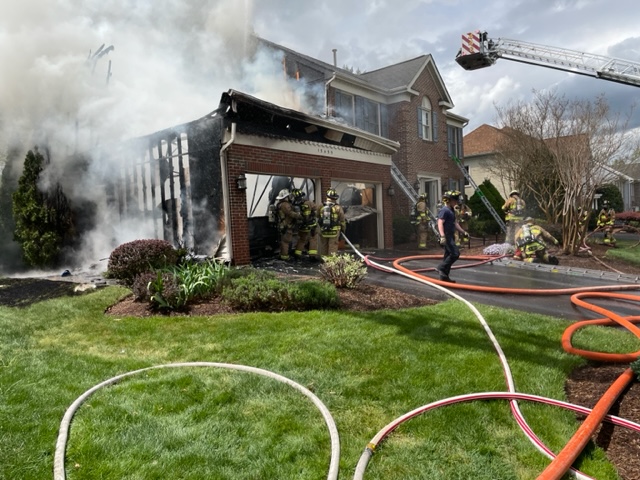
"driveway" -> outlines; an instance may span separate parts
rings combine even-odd
[[[580,287],[637,285],[637,290],[626,290],[621,292],[637,296],[640,303],[640,278],[632,275],[622,275],[594,270],[574,269],[557,266],[523,264],[523,262],[504,259],[481,265],[467,266],[473,262],[460,260],[455,264],[450,277],[458,282],[451,286],[452,291],[474,304],[482,304],[538,313],[572,321],[584,319],[599,318],[597,314],[573,306],[569,294],[555,295],[534,295],[503,293],[491,293],[457,289],[455,285],[464,284],[492,287],[534,289],[562,289]],[[366,281],[382,286],[399,289],[405,292],[438,300],[447,300],[449,296],[433,287],[403,276],[384,272],[371,268]],[[609,307],[621,316],[637,315],[639,310],[638,303],[596,299],[591,302],[606,308]],[[424,270],[423,275],[436,279],[437,275],[432,271],[427,271],[440,261],[433,259],[407,261],[402,265],[413,270]],[[374,260],[378,263],[389,266],[388,262]]]

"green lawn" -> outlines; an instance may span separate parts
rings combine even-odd
[[[136,369],[177,362],[221,362],[252,366],[282,375],[308,388],[327,406],[336,422],[341,442],[340,479],[351,479],[359,457],[371,438],[393,419],[430,402],[466,393],[507,389],[496,354],[477,318],[461,303],[453,300],[435,306],[391,312],[354,313],[318,312],[191,317],[114,318],[103,314],[105,308],[127,293],[123,288],[109,287],[90,294],[47,301],[22,309],[0,307],[0,480],[53,479],[53,458],[59,424],[67,408],[87,389],[114,376]],[[72,422],[66,457],[67,479],[326,479],[330,458],[330,436],[320,413],[305,395],[282,383],[246,372],[202,367],[150,370],[97,391],[81,406]],[[367,468],[365,479],[535,479],[548,463],[517,427],[504,401],[481,401],[439,408],[403,424],[380,445]],[[558,319],[483,306],[481,311],[508,357],[518,391],[564,400],[564,381],[571,370],[585,361],[563,352],[559,340],[567,323]],[[557,452],[578,426],[572,413],[554,407],[522,402],[521,407],[533,430]],[[576,346],[597,349],[612,344],[618,352],[637,351],[639,342],[623,331],[593,327],[576,337]],[[618,478],[599,449],[590,449],[580,463],[583,471],[601,480]]]
[[[639,238],[637,234],[632,234],[618,233],[616,236],[616,248],[609,249],[604,258],[613,258],[620,259],[635,265],[640,265],[640,247],[638,244]]]

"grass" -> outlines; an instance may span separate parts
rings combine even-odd
[[[640,265],[640,246],[638,246],[638,234],[626,234],[618,233],[616,236],[616,248],[609,249],[604,258],[613,258],[626,261],[627,262],[636,265]],[[624,238],[628,236],[629,238]]]
[[[123,288],[110,287],[79,297],[65,297],[36,304],[24,309],[0,307],[0,479],[51,479],[57,431],[65,411],[77,397],[96,384],[127,371],[174,362],[223,362],[255,366],[288,377],[313,391],[330,410],[336,422],[341,440],[340,479],[351,479],[360,454],[374,435],[390,421],[420,406],[455,395],[482,391],[507,390],[496,354],[477,320],[456,300],[417,309],[364,313],[314,312],[191,317],[116,318],[103,315],[104,309],[126,293]],[[79,409],[71,426],[66,459],[67,479],[326,479],[330,456],[329,435],[319,411],[300,392],[274,380],[238,371],[199,367],[150,370],[95,392]],[[504,401],[485,401],[440,408],[401,425],[377,450],[367,469],[366,479],[535,479],[548,463],[519,431]],[[554,318],[489,307],[480,308],[508,357],[518,391],[564,399],[564,383],[569,372],[584,360],[564,353],[559,342],[566,323]],[[573,414],[556,408],[522,402],[521,407],[533,430],[557,452],[578,427]],[[591,327],[577,334],[573,344],[579,347],[622,352],[638,350],[637,340],[619,330]],[[601,480],[618,478],[601,450],[592,448],[581,459],[582,470]]]

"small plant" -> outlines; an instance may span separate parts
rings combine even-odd
[[[229,271],[228,266],[222,261],[210,258],[202,262],[191,260],[185,261],[181,265],[169,269],[177,278],[184,296],[187,302],[195,300],[208,298],[215,294],[220,292],[223,279]]]
[[[153,239],[147,239],[143,240],[137,240],[120,245],[112,252],[109,258],[107,275],[111,278],[120,279],[124,285],[131,286],[136,276],[141,273],[165,268],[169,266],[174,266],[178,263],[179,257],[177,250],[168,241]]]
[[[168,272],[157,271],[155,275],[155,279],[149,282],[148,289],[150,296],[150,302],[153,307],[162,310],[172,310],[181,308],[185,306],[186,300],[174,275]]]
[[[325,258],[323,263],[320,268],[320,273],[321,277],[331,283],[338,288],[356,288],[359,283],[366,277],[367,272],[367,268],[363,261],[349,255],[338,255],[334,254]]]

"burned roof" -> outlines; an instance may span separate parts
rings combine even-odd
[[[341,123],[317,116],[309,115],[299,111],[279,106],[235,90],[230,90],[222,95],[219,108],[212,112],[211,116],[221,115],[231,122],[236,122],[238,131],[255,135],[302,140],[360,149],[390,155],[396,152],[399,147],[398,143],[380,136]]]

